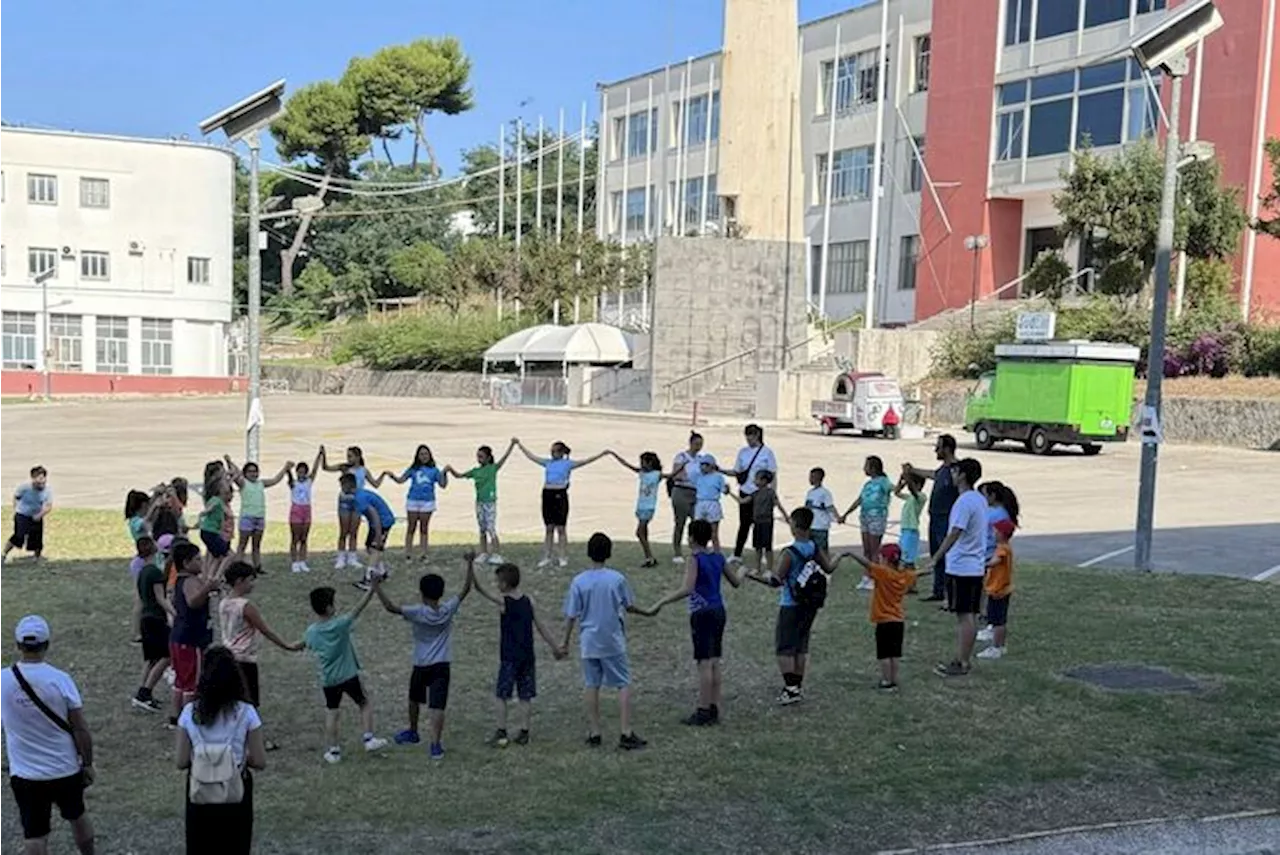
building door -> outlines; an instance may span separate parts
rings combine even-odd
[[[1039,254],[1048,251],[1061,251],[1064,246],[1063,237],[1057,229],[1052,227],[1030,229],[1026,230],[1024,262],[1023,273],[1029,272]]]

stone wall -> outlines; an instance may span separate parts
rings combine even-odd
[[[651,396],[656,406],[663,406],[667,383],[745,350],[759,348],[743,369],[745,374],[779,368],[784,340],[797,345],[807,337],[807,304],[805,295],[804,244],[790,244],[790,266],[788,271],[788,244],[779,241],[660,237],[654,249],[651,360]],[[686,400],[735,377],[707,376],[701,389],[691,386],[679,391],[676,398]],[[783,316],[788,315],[789,335],[783,336]]]
[[[289,391],[297,393],[362,395],[371,396],[481,399],[487,394],[485,381],[481,374],[461,372],[376,371],[359,368],[323,368],[263,363],[263,382],[287,382]]]
[[[874,371],[896,378],[904,388],[925,379],[932,370],[932,351],[941,333],[934,331],[907,329],[872,329],[864,330],[841,331],[836,334],[834,351],[837,356],[848,358],[856,371]]]

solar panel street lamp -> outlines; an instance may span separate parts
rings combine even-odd
[[[261,375],[260,362],[261,264],[260,254],[261,248],[259,186],[259,132],[282,112],[285,80],[281,79],[200,122],[199,129],[206,136],[221,130],[231,142],[244,141],[250,152],[249,169],[248,232],[249,237],[247,330],[248,376],[246,434],[246,460],[258,462],[262,416],[260,397]]]
[[[1135,568],[1150,572],[1159,441],[1164,357],[1170,284],[1170,265],[1173,247],[1178,166],[1183,154],[1179,145],[1179,128],[1182,80],[1188,69],[1188,50],[1224,25],[1223,20],[1212,0],[1191,0],[1130,42],[1129,48],[1134,58],[1145,71],[1162,71],[1170,78],[1171,92],[1165,152],[1164,182],[1158,226],[1150,346],[1148,356],[1148,379],[1140,426],[1142,447],[1135,545]]]

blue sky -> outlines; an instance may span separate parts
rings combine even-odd
[[[562,106],[572,128],[584,98],[592,115],[598,103],[594,83],[623,77],[718,48],[722,24],[722,0],[524,0],[389,0],[371,5],[320,0],[297,5],[230,0],[213,3],[172,0],[6,0],[0,37],[0,110],[7,122],[97,132],[149,136],[190,135],[195,139],[199,120],[276,78],[285,77],[291,87],[341,75],[350,57],[422,36],[456,35],[472,59],[476,108],[461,116],[435,118],[428,131],[447,172],[455,169],[462,149],[495,139],[499,123],[520,114],[534,123],[540,112],[553,125]],[[800,0],[801,19],[806,20],[859,4],[861,0]]]

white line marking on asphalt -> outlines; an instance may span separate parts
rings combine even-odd
[[[1107,560],[1124,554],[1134,550],[1135,546],[1131,545],[1126,547],[1100,555],[1081,563],[1076,566],[1079,568],[1087,568],[1095,565]]]
[[[1280,573],[1280,565],[1276,565],[1252,577],[1252,581],[1264,581]]]

